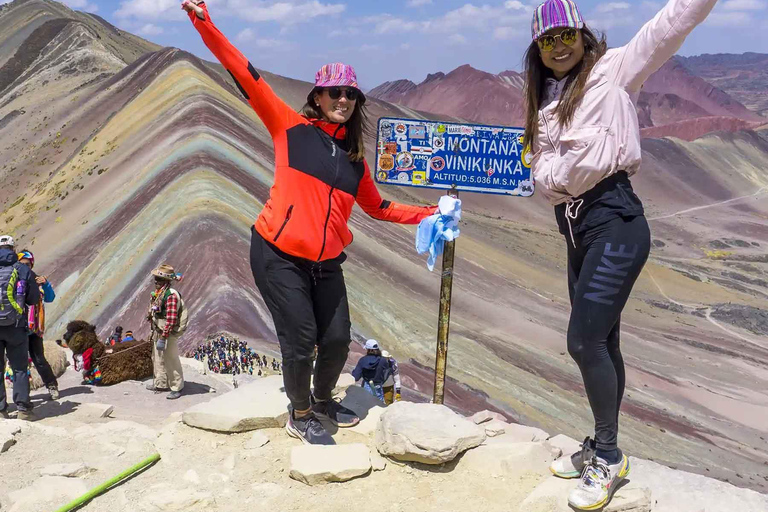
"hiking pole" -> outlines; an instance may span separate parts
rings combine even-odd
[[[435,369],[435,378],[433,398],[433,404],[444,404],[444,390],[446,377],[448,344],[453,276],[455,248],[455,240],[445,242],[443,255],[438,327]],[[458,199],[458,190],[454,184],[448,194]]]
[[[56,510],[56,512],[69,512],[79,507],[87,502],[109,490],[113,486],[117,484],[161,459],[160,453],[156,453],[146,459],[93,489],[76,499]]]

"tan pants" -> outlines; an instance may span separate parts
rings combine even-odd
[[[178,335],[172,334],[167,338],[166,349],[158,352],[156,342],[153,347],[153,356],[154,384],[156,389],[161,389],[170,388],[171,391],[181,391],[184,386],[183,372],[178,349]]]

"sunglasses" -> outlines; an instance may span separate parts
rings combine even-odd
[[[537,43],[540,49],[545,52],[550,52],[554,50],[557,45],[557,39],[560,39],[565,46],[570,47],[574,45],[578,38],[578,31],[573,28],[567,28],[558,35],[555,36],[551,35],[544,35],[537,39]]]
[[[328,93],[329,97],[334,100],[338,100],[343,93],[349,101],[356,101],[359,97],[359,92],[355,89],[342,89],[338,87],[331,87],[325,89]]]

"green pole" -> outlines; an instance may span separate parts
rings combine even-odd
[[[107,491],[111,487],[148,466],[158,461],[161,457],[159,453],[155,454],[95,488],[78,498],[56,510],[56,512],[68,512],[78,507],[91,500],[97,496]]]

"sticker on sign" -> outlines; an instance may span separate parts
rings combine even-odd
[[[441,189],[449,189],[454,186],[460,191],[501,194],[527,197],[533,195],[534,187],[531,171],[531,153],[522,146],[524,132],[521,128],[450,123],[435,121],[407,119],[381,118],[378,123],[376,178],[378,183]]]

